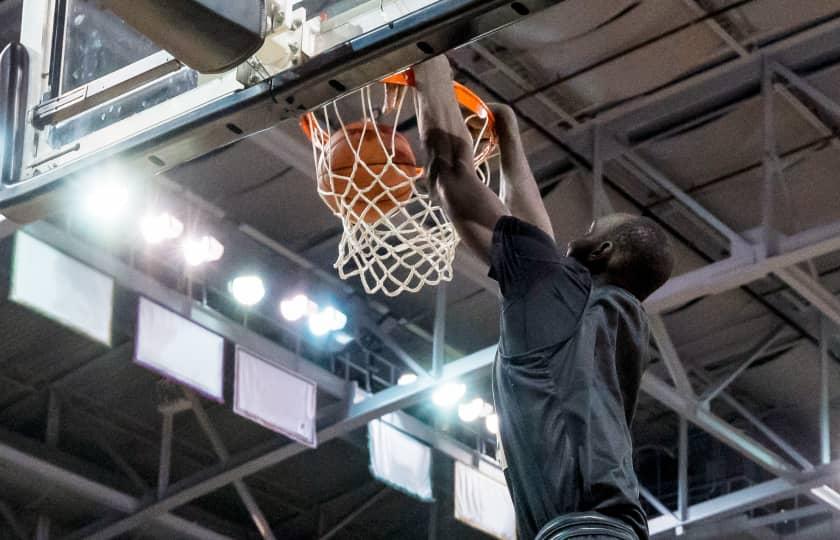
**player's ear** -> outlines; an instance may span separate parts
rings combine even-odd
[[[613,251],[614,245],[612,241],[603,241],[589,253],[588,258],[591,262],[603,261],[609,258]]]

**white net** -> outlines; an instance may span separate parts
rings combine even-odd
[[[454,227],[440,206],[434,201],[422,168],[417,167],[410,141],[393,126],[400,126],[409,94],[412,98],[414,113],[419,118],[419,104],[414,88],[387,84],[373,84],[325,106],[304,118],[313,144],[319,195],[341,221],[344,230],[338,249],[338,257],[334,265],[342,279],[358,276],[366,292],[396,296],[404,292],[416,292],[426,285],[433,285],[452,279],[452,264],[459,239]],[[496,147],[487,114],[466,113],[465,120],[473,137],[477,172],[485,183],[489,182],[489,168],[487,161]],[[374,94],[382,100],[383,106],[375,107]],[[359,122],[346,122],[345,117],[362,118]]]

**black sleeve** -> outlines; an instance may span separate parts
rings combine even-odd
[[[591,285],[591,277],[587,269],[575,260],[561,254],[551,237],[537,227],[510,216],[503,216],[495,225],[491,250],[491,268],[488,276],[498,281],[504,300],[502,323],[502,344],[506,355],[517,355],[555,344],[568,338],[575,329],[587,302]]]
[[[491,263],[488,275],[499,283],[502,294],[505,298],[524,294],[540,276],[560,266],[580,266],[577,262],[561,254],[552,238],[539,228],[512,216],[503,216],[497,222],[494,228],[491,250]]]

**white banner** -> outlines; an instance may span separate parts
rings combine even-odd
[[[234,392],[234,411],[272,430],[313,448],[317,446],[316,413],[317,388],[315,383],[257,357],[237,346]]]
[[[136,362],[195,389],[202,394],[219,402],[223,402],[223,357],[224,339],[189,320],[146,299],[141,297],[139,302],[135,357]]]
[[[110,346],[114,283],[113,279],[71,258],[48,245],[19,231],[15,237],[10,296],[11,300],[28,307],[64,325],[81,332],[95,340]]]
[[[371,462],[370,468],[374,477],[388,485],[415,497],[428,502],[433,500],[431,477],[431,449],[386,422],[391,415],[385,415],[382,420],[374,420],[368,424],[369,443]]]
[[[482,472],[460,462],[455,461],[455,519],[501,540],[516,540],[516,526],[514,508],[506,485],[498,480],[486,475]]]

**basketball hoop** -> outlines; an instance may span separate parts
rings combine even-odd
[[[335,266],[342,280],[358,275],[366,292],[396,296],[404,292],[416,292],[426,285],[433,285],[452,279],[452,264],[459,239],[454,227],[440,206],[433,201],[422,168],[416,166],[410,142],[398,130],[406,105],[406,96],[411,93],[415,116],[420,119],[420,103],[414,87],[414,71],[407,70],[353,92],[303,116],[299,124],[312,143],[319,195],[335,215],[340,218],[344,229]],[[480,98],[463,85],[454,82],[454,92],[464,114],[464,120],[473,139],[474,165],[479,176],[486,185],[490,181],[489,159],[495,154],[497,143],[492,112]],[[348,123],[345,118],[362,118]]]

